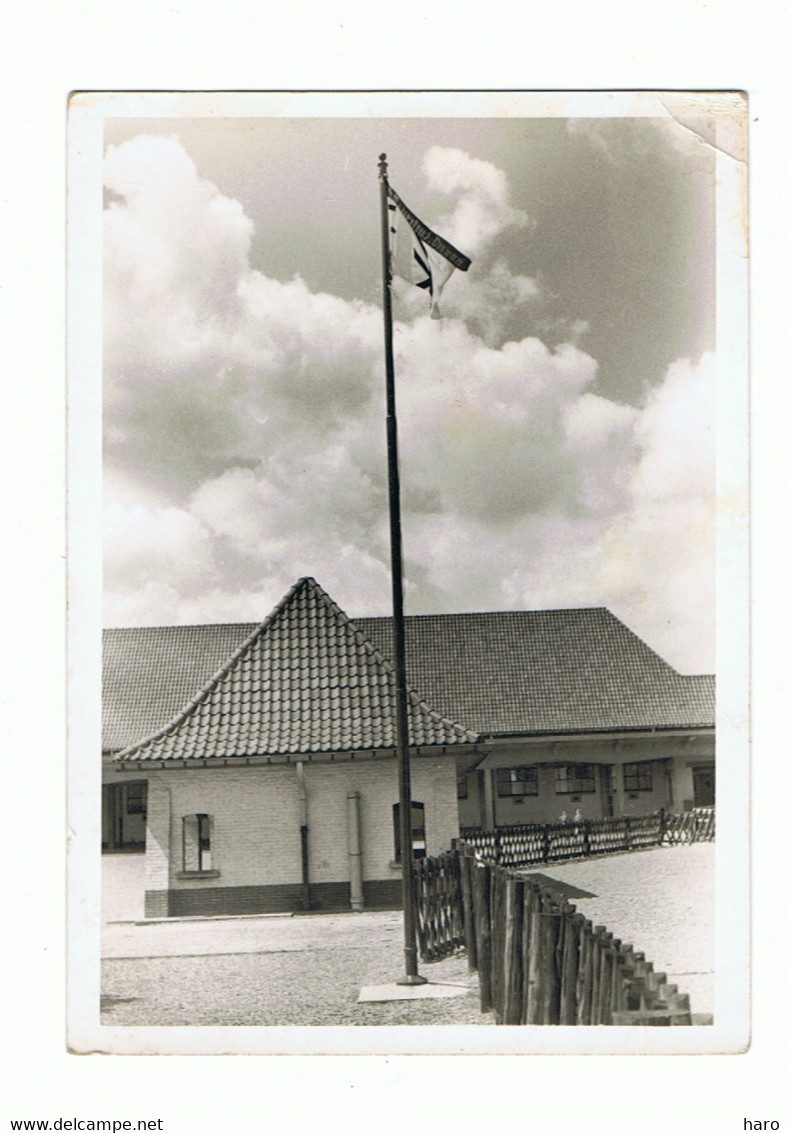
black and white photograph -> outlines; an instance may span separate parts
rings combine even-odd
[[[70,718],[69,1047],[79,1053],[738,1053],[749,1047],[747,553],[747,105],[743,93],[72,94],[68,118],[72,248],[70,507],[81,519],[70,567],[72,654],[90,656],[74,690]]]

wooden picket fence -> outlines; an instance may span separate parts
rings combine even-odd
[[[466,949],[470,971],[478,972],[482,1012],[493,1011],[497,1025],[692,1025],[690,1001],[639,953],[578,913],[566,899],[537,880],[481,859],[471,846],[462,845],[438,857],[416,861],[418,942],[423,961],[437,960]]]
[[[683,814],[666,816],[667,820],[664,839],[664,843],[675,844],[691,844],[698,841],[715,841],[715,807],[706,808],[696,808]]]
[[[640,849],[663,845],[713,839],[715,835],[715,808],[704,808],[677,815],[660,811],[647,815],[504,827],[488,830],[473,828],[462,829],[461,836],[464,843],[471,846],[485,859],[506,867],[518,867]]]

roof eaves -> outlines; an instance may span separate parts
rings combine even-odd
[[[284,763],[294,764],[304,761],[338,762],[351,761],[355,759],[395,758],[396,750],[395,746],[374,745],[367,747],[361,746],[357,748],[344,747],[334,750],[319,748],[308,748],[298,751],[279,750],[263,753],[190,757],[178,756],[156,757],[149,762],[164,767],[193,768]],[[478,740],[464,739],[464,743],[455,743],[449,740],[408,744],[410,754],[419,757],[444,753],[449,749],[466,748],[477,749],[480,745]],[[142,761],[126,758],[126,752],[121,752],[116,762],[122,765],[139,769]]]
[[[478,743],[493,739],[538,738],[556,736],[579,736],[625,734],[653,734],[659,732],[698,731],[714,731],[715,723],[691,723],[681,722],[672,724],[652,725],[615,726],[598,728],[588,727],[571,727],[548,729],[523,729],[481,732],[478,737]]]

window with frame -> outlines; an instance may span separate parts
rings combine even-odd
[[[138,814],[142,816],[146,816],[147,790],[147,782],[133,782],[126,785],[126,810],[127,814]]]
[[[498,797],[503,798],[509,797],[538,796],[538,779],[536,767],[524,766],[526,767],[504,768],[497,769],[496,776]]]
[[[425,858],[426,852],[425,808],[423,803],[411,801],[412,858]],[[400,807],[400,803],[394,803],[393,808],[394,839],[395,851],[395,862],[401,862]]]
[[[569,794],[594,793],[596,789],[595,774],[595,764],[574,764],[555,767],[555,789],[557,794]]]
[[[623,765],[624,787],[626,792],[652,791],[653,787],[652,780],[652,763],[640,762],[642,763],[627,763]]]
[[[468,798],[468,778],[465,776],[457,781],[457,799],[462,800]]]
[[[183,816],[183,872],[200,873],[212,871],[211,856],[211,815],[199,813]]]

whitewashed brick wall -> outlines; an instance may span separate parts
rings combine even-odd
[[[299,788],[295,764],[286,766],[150,771],[149,787],[146,889],[295,884],[301,882],[301,857]],[[347,830],[347,795],[352,789],[360,792],[363,876],[364,880],[396,880],[401,874],[391,866],[394,856],[392,805],[398,800],[397,764],[392,759],[303,764],[308,810],[310,882],[345,882],[349,878]],[[448,849],[458,830],[454,758],[449,755],[432,758],[412,758],[412,798],[425,804],[427,851],[430,855]],[[206,880],[178,879],[182,867],[182,822],[184,815],[206,813],[212,816],[212,866],[221,876]],[[167,846],[170,850],[170,869],[167,865]]]

